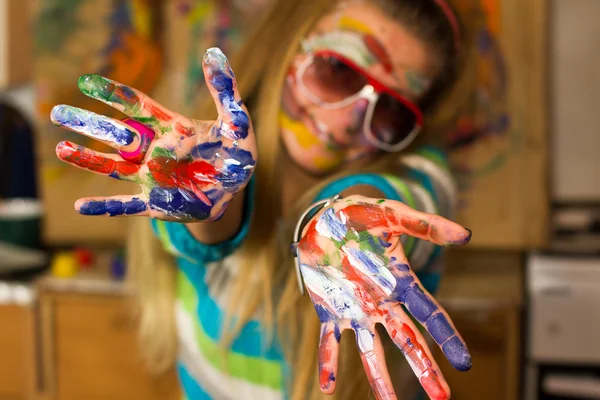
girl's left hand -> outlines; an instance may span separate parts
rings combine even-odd
[[[471,231],[439,216],[418,212],[399,202],[391,200],[381,200],[359,196],[349,196],[318,212],[304,229],[302,240],[298,243],[298,254],[304,281],[321,322],[321,333],[319,351],[319,378],[322,391],[328,395],[335,391],[340,336],[343,330],[352,329],[355,333],[360,355],[372,389],[378,400],[397,399],[387,369],[382,345],[374,324],[381,323],[407,360],[429,397],[436,400],[450,398],[450,390],[424,339],[407,314],[403,306],[423,325],[438,344],[451,364],[459,370],[465,371],[471,368],[471,357],[465,343],[456,330],[448,315],[432,296],[426,291],[409,265],[400,241],[400,235],[406,234],[441,245],[464,245],[470,240]]]

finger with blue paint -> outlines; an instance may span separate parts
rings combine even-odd
[[[140,195],[130,196],[122,196],[91,198],[82,198],[76,201],[75,206],[76,210],[82,215],[97,216],[147,216],[151,213],[147,202],[142,199]]]
[[[390,269],[396,280],[396,285],[390,298],[404,305],[410,313],[428,332],[438,345],[452,366],[460,371],[468,371],[472,365],[471,355],[464,341],[458,332],[447,313],[429,292],[425,289],[416,275],[409,266],[402,246],[397,246],[390,254],[391,265]],[[395,309],[395,315],[404,315],[400,307]],[[407,323],[405,318],[401,323]]]
[[[51,120],[54,124],[78,133],[105,144],[119,151],[133,152],[142,146],[142,134],[134,127],[123,122],[79,108],[66,105],[56,105],[51,112]]]
[[[212,133],[217,140],[222,136],[234,141],[245,139],[248,135],[251,129],[251,124],[246,107],[243,105],[235,77],[228,60],[219,48],[211,48],[207,50],[203,59],[203,67],[206,84],[213,98],[219,114],[219,118]]]

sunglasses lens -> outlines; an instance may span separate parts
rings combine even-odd
[[[387,145],[397,145],[406,140],[417,126],[417,117],[414,112],[401,102],[388,94],[382,93],[375,106],[372,118],[371,127],[371,132],[375,140]]]
[[[360,91],[367,83],[367,78],[340,59],[332,55],[316,55],[302,76],[302,82],[311,93],[320,100],[327,103],[332,103],[344,100]]]

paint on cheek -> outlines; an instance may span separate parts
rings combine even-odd
[[[431,79],[428,78],[415,71],[407,71],[405,74],[406,81],[409,89],[414,95],[419,96],[423,94],[431,84]]]
[[[326,157],[322,157],[320,156],[314,157],[313,162],[314,166],[319,170],[323,171],[327,171],[339,167],[343,163],[344,159],[343,155],[336,155],[338,156]]]
[[[302,122],[293,120],[286,114],[282,111],[280,111],[279,116],[279,123],[281,129],[286,130],[294,134],[297,144],[304,149],[308,149],[321,143],[318,137],[311,132]]]

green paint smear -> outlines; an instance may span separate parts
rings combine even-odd
[[[99,75],[91,74],[81,75],[78,81],[78,86],[81,92],[90,97],[106,102],[119,104],[124,107],[124,113],[133,117],[140,122],[150,125],[156,124],[156,117],[140,118],[141,112],[141,105],[137,96],[133,94],[132,89],[126,86],[120,86],[120,92],[132,94],[131,98],[123,98],[114,95],[117,87],[113,82]]]
[[[414,94],[419,95],[423,93],[429,84],[429,80],[418,73],[413,71],[407,71],[405,75],[409,88]]]
[[[385,202],[385,199],[381,199],[377,201],[377,204],[381,204]]]
[[[176,158],[174,152],[170,150],[163,148],[159,147],[155,147],[152,153],[152,158],[157,158],[161,157],[174,159]]]

